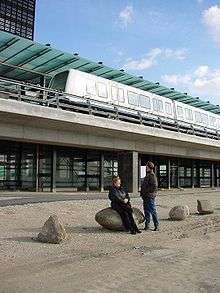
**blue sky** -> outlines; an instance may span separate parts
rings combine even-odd
[[[78,52],[81,56],[94,61],[102,61],[105,65],[120,69],[124,68],[127,72],[137,75],[142,75],[146,79],[197,96],[216,104],[220,104],[220,0],[184,0],[180,1],[170,0],[135,0],[131,1],[119,0],[37,0],[35,35],[35,40],[41,43],[49,43],[56,48],[68,52]]]

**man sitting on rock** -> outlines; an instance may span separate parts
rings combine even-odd
[[[130,198],[127,192],[125,191],[121,185],[121,181],[120,177],[114,177],[112,181],[112,186],[109,191],[109,198],[111,201],[111,205],[112,209],[116,210],[121,217],[123,225],[126,231],[130,231],[131,234],[141,233],[136,224],[133,217],[133,213],[130,202]]]

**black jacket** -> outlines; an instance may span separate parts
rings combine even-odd
[[[144,198],[148,197],[152,197],[152,198],[156,197],[158,188],[158,184],[156,176],[153,172],[148,172],[142,184],[141,189],[140,196]]]
[[[128,192],[122,187],[116,188],[118,187],[113,186],[109,189],[109,193],[108,196],[112,204],[124,204],[124,200],[125,198],[129,200],[127,201],[130,201],[130,198]]]

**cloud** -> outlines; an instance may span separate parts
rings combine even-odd
[[[207,96],[215,96],[220,98],[220,69],[211,69],[206,65],[202,65],[198,67],[192,72],[187,74],[176,74],[166,75],[162,76],[162,80],[170,85],[173,85],[183,87],[193,93],[197,95],[200,95],[204,97]]]
[[[121,12],[120,10],[119,17],[119,21],[122,27],[126,28],[126,27],[134,21],[134,11],[132,6],[126,6]]]
[[[129,58],[123,67],[128,70],[142,70],[147,69],[157,64],[157,60],[160,58],[165,59],[173,59],[182,60],[186,58],[186,50],[184,49],[174,50],[167,48],[169,49],[153,48],[146,56],[139,59],[135,59]]]
[[[180,60],[184,60],[186,57],[186,49],[173,50],[171,49],[165,49],[164,52],[165,57],[167,58],[171,58]]]
[[[173,74],[171,75],[166,75],[162,76],[163,81],[173,85],[184,84],[189,84],[189,83],[191,80],[191,76],[188,74],[183,75],[177,74]]]
[[[198,0],[196,1],[200,4],[203,3],[203,0]]]
[[[220,42],[220,6],[214,5],[216,6],[213,6],[203,12],[203,21],[207,27],[214,39],[216,41]]]

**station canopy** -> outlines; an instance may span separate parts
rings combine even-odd
[[[5,32],[0,32],[0,76],[5,78],[27,82],[38,83],[40,79],[45,78],[47,81],[52,78],[55,74],[68,69],[75,69],[89,73],[124,84],[162,96],[188,104],[220,115],[220,109],[219,105],[215,105],[202,100],[198,97],[192,97],[186,93],[182,93],[174,89],[163,86],[158,83],[154,83],[146,80],[142,77],[138,77],[127,73],[123,70],[117,70],[106,66],[100,62],[96,63],[81,57],[76,53],[71,54],[60,51],[51,47],[50,44],[43,45],[33,41]]]

